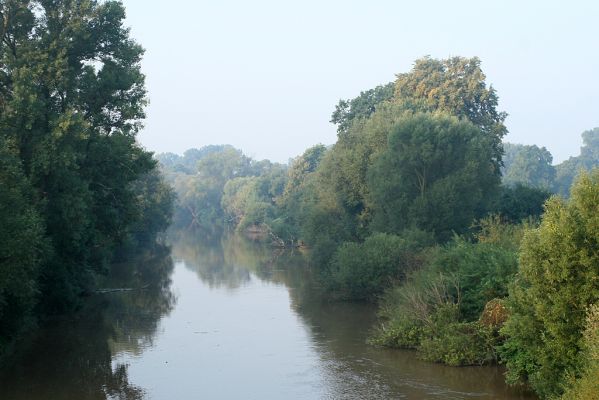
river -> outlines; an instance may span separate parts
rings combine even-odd
[[[375,320],[374,307],[362,304],[323,302],[316,296],[308,267],[300,251],[276,250],[236,237],[208,242],[191,236],[182,235],[172,243],[172,248],[140,256],[137,261],[115,266],[113,273],[102,286],[109,288],[131,288],[135,290],[95,294],[86,300],[84,307],[76,315],[50,322],[23,343],[0,371],[0,398],[4,400],[91,399],[462,399],[524,399],[528,397],[505,386],[501,369],[494,367],[473,367],[455,368],[419,361],[415,352],[375,348],[364,343]]]

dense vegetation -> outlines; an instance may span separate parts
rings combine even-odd
[[[130,38],[128,30],[123,27],[124,9],[119,1],[70,0],[40,1],[7,0],[0,2],[0,221],[0,352],[40,316],[71,311],[78,306],[82,294],[93,290],[98,277],[106,273],[110,263],[134,247],[154,241],[155,235],[169,224],[173,194],[158,173],[155,159],[135,141],[144,115],[146,91],[139,64],[144,50]]]
[[[456,57],[447,60],[419,59],[410,72],[398,74],[396,81],[361,93],[357,98],[339,102],[331,118],[338,128],[338,141],[330,147],[316,145],[285,165],[252,160],[230,146],[212,146],[190,150],[182,156],[167,154],[159,155],[163,170],[179,194],[176,223],[181,226],[191,226],[211,235],[216,227],[260,234],[277,245],[308,245],[312,262],[326,295],[333,299],[379,301],[381,324],[373,331],[372,344],[417,349],[424,359],[457,366],[501,362],[507,365],[509,383],[524,383],[545,398],[567,392],[567,398],[592,391],[597,356],[592,351],[583,358],[583,352],[596,347],[596,310],[590,307],[597,302],[598,248],[599,174],[581,175],[599,165],[599,128],[583,133],[584,144],[580,155],[554,167],[552,155],[545,148],[503,143],[505,114],[497,109],[499,99],[494,89],[486,84],[479,60]],[[570,187],[580,174],[569,201]]]
[[[123,26],[124,10],[121,2],[86,0],[26,1],[8,0],[0,3],[0,258],[0,354],[40,317],[76,310],[82,295],[93,290],[112,264],[140,245],[151,244],[171,221],[172,185],[178,196],[173,225],[213,236],[229,229],[259,235],[278,246],[308,246],[320,285],[331,299],[379,301],[381,322],[372,334],[372,344],[417,349],[424,359],[456,366],[504,362],[509,383],[528,385],[542,397],[591,398],[597,390],[598,355],[599,245],[599,128],[584,132],[581,153],[556,166],[546,148],[504,143],[506,114],[498,109],[498,94],[487,84],[478,58],[418,59],[410,72],[397,74],[397,80],[363,92],[354,99],[340,101],[331,117],[338,129],[337,142],[329,147],[315,145],[286,165],[251,159],[230,145],[188,150],[184,155],[160,154],[158,162],[135,141],[144,116],[146,93],[140,66],[143,49],[131,39]]]

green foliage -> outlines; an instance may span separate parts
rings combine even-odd
[[[398,75],[393,95],[389,94],[390,84],[361,93],[356,99],[340,102],[332,121],[338,124],[338,141],[323,158],[312,180],[310,199],[315,201],[302,209],[303,217],[297,219],[301,226],[302,237],[310,245],[318,244],[311,239],[317,238],[333,245],[349,240],[360,241],[376,230],[394,233],[414,227],[432,231],[431,210],[420,209],[423,215],[406,217],[415,220],[425,219],[426,225],[396,223],[394,214],[387,222],[380,212],[381,204],[375,202],[385,196],[396,199],[392,190],[385,190],[386,183],[377,176],[381,173],[393,174],[384,165],[374,171],[382,153],[389,153],[386,160],[391,162],[399,149],[389,149],[390,135],[402,121],[413,119],[416,112],[433,113],[441,112],[468,120],[474,124],[470,130],[479,132],[480,140],[474,146],[458,149],[460,143],[454,143],[454,147],[444,154],[449,165],[454,152],[457,157],[456,169],[464,158],[460,152],[468,153],[468,159],[476,166],[477,161],[486,157],[490,165],[480,168],[480,175],[491,175],[491,180],[475,178],[478,185],[469,199],[468,205],[459,209],[462,214],[451,221],[444,221],[443,232],[438,233],[446,239],[450,238],[453,227],[445,228],[458,220],[457,231],[471,222],[471,216],[482,216],[486,198],[497,184],[502,153],[501,140],[506,131],[503,121],[506,114],[497,111],[497,97],[493,88],[487,88],[479,59],[466,59],[458,57],[446,60],[435,60],[428,58],[417,60],[414,67],[410,72]],[[334,237],[328,237],[324,234],[311,235],[311,215],[321,216],[325,213],[333,214],[340,222],[329,232]],[[475,183],[466,181],[473,176],[462,176],[463,180],[447,180],[445,189],[430,195],[437,196],[456,196],[462,188],[461,184]],[[418,135],[414,134],[414,147],[409,150],[420,156],[431,150],[426,143],[417,143]],[[482,147],[480,156],[467,151],[477,145]],[[371,192],[377,188],[380,196],[373,196]],[[437,174],[441,173],[435,166],[431,166]],[[477,205],[475,210],[468,209],[472,204]],[[455,124],[467,124],[456,119]],[[378,218],[377,224],[372,224],[373,218]],[[314,203],[326,203],[320,207]],[[457,210],[452,208],[446,215]],[[438,154],[443,151],[439,145]],[[373,189],[373,183],[379,185]]]
[[[424,250],[424,265],[410,273],[405,281],[387,291],[382,299],[379,313],[382,321],[371,340],[373,344],[395,347],[417,349],[424,359],[454,365],[469,365],[489,363],[498,359],[494,347],[499,343],[498,324],[484,324],[479,318],[488,303],[507,296],[509,284],[517,271],[517,251],[521,228],[501,223],[496,217],[479,221],[480,228],[476,243],[471,243],[460,237],[456,237],[445,246]]]
[[[529,221],[522,222],[518,224],[508,222],[499,215],[490,215],[477,221],[473,226],[476,230],[474,237],[478,243],[484,243],[494,245],[502,249],[517,253],[519,250],[522,238],[527,228],[531,227],[533,223]]]
[[[503,174],[503,184],[507,186],[513,186],[520,185],[547,190],[553,187],[556,173],[552,164],[553,158],[550,152],[544,147],[540,148],[535,145],[526,145],[505,143],[503,145],[505,152],[503,159],[504,163]]]
[[[471,123],[441,114],[418,114],[404,116],[390,131],[388,149],[375,161],[369,172],[368,181],[373,208],[375,229],[391,232],[398,232],[413,226],[434,233],[439,240],[448,240],[454,232],[464,232],[475,218],[483,215],[499,182],[498,172],[494,168],[494,158],[491,138]]]
[[[570,158],[562,163],[556,166],[556,175],[554,191],[566,197],[569,195],[570,189],[577,175],[582,171],[589,171],[599,166],[599,128],[596,128],[582,133],[583,143],[579,156]]]
[[[581,364],[582,335],[587,307],[599,301],[599,204],[599,170],[595,169],[591,174],[583,173],[572,188],[571,200],[567,202],[557,196],[549,200],[540,227],[527,232],[523,241],[520,257],[520,267],[515,284],[511,287],[509,304],[511,315],[502,331],[508,338],[502,349],[502,358],[508,367],[508,378],[510,382],[527,382],[542,397],[560,394],[563,383],[569,375],[575,375]]]
[[[381,104],[389,100],[393,97],[394,89],[394,83],[392,82],[385,85],[380,85],[373,89],[361,92],[359,96],[350,100],[341,100],[337,105],[331,117],[331,122],[337,125],[338,132],[342,134],[346,132],[356,120],[369,118],[377,109]]]
[[[177,194],[177,200],[174,218],[174,225],[179,228],[192,228],[208,233],[222,232],[223,228],[230,227],[234,229],[243,230],[251,226],[262,226],[263,230],[270,231],[270,222],[278,217],[274,204],[281,196],[287,184],[287,170],[285,166],[265,160],[257,161],[246,156],[239,150],[229,145],[220,145],[187,150],[182,157],[168,152],[158,156],[167,179],[174,187]]]
[[[21,170],[19,160],[15,155],[12,147],[0,137],[0,222],[0,290],[0,354],[2,354],[5,346],[23,327],[27,322],[36,303],[39,288],[37,283],[40,267],[48,254],[48,243],[44,235],[43,220],[33,206],[33,189]]]
[[[432,324],[425,329],[418,348],[419,353],[424,360],[443,363],[452,366],[481,365],[496,361],[495,348],[497,341],[493,329],[484,326],[477,321],[473,322],[458,322],[458,306],[454,304],[446,304],[436,310],[432,317]]]
[[[146,91],[140,65],[143,49],[129,37],[129,31],[123,25],[125,15],[123,5],[119,1],[69,0],[45,1],[0,1],[0,139],[2,179],[6,179],[0,208],[13,211],[3,220],[3,235],[12,249],[9,255],[0,257],[0,281],[8,285],[0,290],[4,309],[0,313],[3,335],[15,331],[17,325],[37,312],[43,314],[73,310],[81,294],[92,289],[98,275],[105,273],[117,249],[135,242],[150,241],[168,222],[172,197],[155,172],[156,162],[134,139],[143,120]],[[14,297],[15,281],[19,281],[21,297]]]
[[[418,231],[410,231],[398,236],[379,233],[370,236],[362,243],[346,242],[338,248],[332,259],[330,270],[332,288],[340,293],[343,297],[354,300],[365,300],[372,299],[378,295],[394,281],[402,280],[408,272],[417,267],[420,262],[419,252],[424,246],[429,245],[432,241],[431,237],[424,232]]]
[[[582,371],[579,377],[571,377],[567,382],[567,389],[560,399],[565,400],[592,400],[596,399],[599,391],[599,306],[594,305],[589,308],[583,338],[583,345],[581,351],[583,360],[582,363]]]
[[[173,208],[175,197],[174,191],[165,181],[163,177],[157,169],[153,169],[132,183],[132,190],[136,195],[136,221],[130,229],[131,235],[130,239],[136,246],[143,245],[147,245],[153,241],[157,232],[164,232],[171,224]]]
[[[547,190],[523,185],[518,183],[513,186],[502,186],[499,194],[490,207],[492,212],[500,215],[506,220],[513,223],[517,223],[530,218],[535,219],[539,219],[544,211],[544,204],[551,195]]]
[[[492,299],[506,297],[508,293],[508,284],[513,278],[517,270],[517,253],[510,249],[506,249],[493,243],[470,243],[460,239],[455,239],[453,243],[445,247],[432,262],[432,267],[441,273],[453,275],[459,284],[458,292],[453,295],[459,299],[459,309],[461,318],[470,321],[476,320],[483,310],[486,303]]]
[[[497,110],[498,97],[493,87],[487,87],[484,74],[480,66],[481,62],[478,58],[453,57],[443,60],[439,60],[425,57],[415,61],[412,71],[396,75],[394,101],[405,104],[408,109],[419,111],[439,111],[468,120],[478,127],[492,139],[493,157],[495,168],[499,169],[503,152],[501,138],[508,132],[503,123],[508,114]]]

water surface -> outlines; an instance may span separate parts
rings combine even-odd
[[[316,296],[310,274],[301,253],[275,250],[238,238],[207,242],[184,235],[173,242],[172,255],[167,252],[142,256],[135,263],[119,266],[104,286],[136,289],[93,295],[77,316],[53,322],[25,343],[0,374],[0,398],[20,400],[55,399],[451,399],[522,399],[527,397],[506,388],[501,369],[490,367],[453,368],[419,361],[414,352],[375,348],[364,344],[374,320],[374,308],[365,304],[325,303]]]

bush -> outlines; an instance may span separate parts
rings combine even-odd
[[[478,243],[471,243],[460,237],[455,237],[453,241],[444,247],[430,248],[421,257],[424,261],[423,267],[410,273],[404,283],[387,291],[382,299],[379,314],[382,322],[375,331],[370,343],[383,346],[418,349],[423,359],[454,365],[478,365],[492,362],[497,359],[495,348],[500,340],[498,330],[506,318],[507,313],[502,300],[508,293],[508,284],[512,281],[517,269],[517,255],[513,241],[518,241],[517,237],[510,239],[506,237],[520,231],[514,226],[497,226],[497,222],[488,221],[482,224]]]
[[[355,243],[351,242],[342,244],[334,254],[331,264],[329,285],[344,298],[355,300],[370,300],[380,294],[395,281],[404,279],[406,274],[420,264],[419,253],[423,246],[431,241],[427,234],[419,231],[410,231],[401,236],[380,233],[374,234],[366,239],[364,243]]]
[[[496,337],[492,328],[486,327],[478,322],[458,322],[459,310],[457,304],[447,304],[437,310],[433,316],[433,322],[425,331],[418,349],[422,358],[427,361],[438,362],[453,366],[482,365],[495,361],[496,357],[495,353]]]
[[[477,319],[483,310],[486,303],[492,299],[506,297],[508,293],[508,284],[513,278],[517,270],[517,252],[489,243],[471,243],[457,237],[452,243],[444,248],[433,261],[432,265],[433,269],[446,274],[453,274],[458,281],[457,292],[453,295],[460,298],[460,316],[466,320],[472,321]]]

